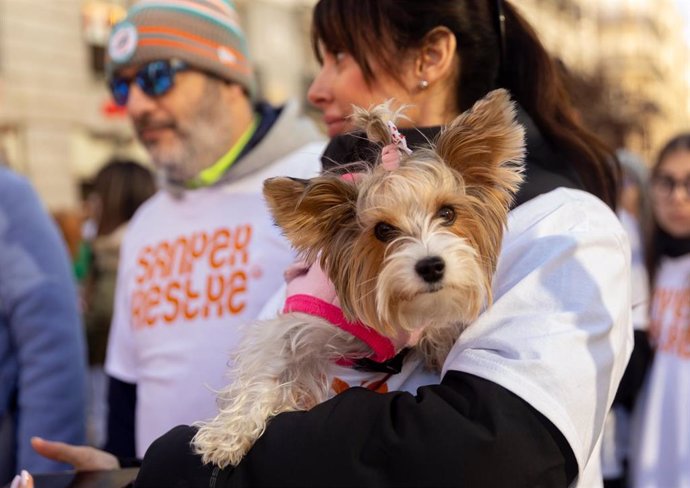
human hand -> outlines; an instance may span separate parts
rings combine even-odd
[[[67,444],[62,442],[50,441],[34,436],[31,440],[32,447],[36,452],[46,458],[72,465],[78,471],[112,470],[120,467],[118,459],[113,455],[107,452],[88,446],[79,446]],[[19,488],[26,488],[22,484]]]
[[[32,477],[26,470],[22,470],[20,474],[15,476],[9,488],[34,488],[34,481]]]

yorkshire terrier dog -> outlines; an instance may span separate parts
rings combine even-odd
[[[524,151],[524,129],[517,123],[515,108],[506,91],[496,89],[450,123],[440,133],[432,147],[410,151],[393,126],[387,106],[355,111],[354,120],[370,139],[383,144],[381,162],[373,168],[349,175],[325,174],[309,180],[275,177],[264,182],[264,194],[275,220],[309,267],[292,269],[287,275],[296,285],[289,294],[284,311],[278,318],[250,325],[233,357],[232,383],[219,393],[220,413],[212,420],[202,424],[192,443],[204,462],[221,466],[237,465],[264,431],[270,419],[280,413],[310,409],[330,397],[332,364],[350,365],[363,358],[384,362],[405,347],[413,347],[429,367],[439,369],[462,330],[492,301],[492,279],[498,259],[508,212],[522,179]]]

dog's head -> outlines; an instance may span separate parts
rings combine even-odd
[[[264,183],[264,193],[275,220],[298,251],[310,262],[318,259],[335,286],[345,315],[350,319],[358,319],[392,338],[401,329],[412,332],[419,328],[452,322],[472,322],[491,297],[491,279],[495,269],[508,210],[521,181],[524,152],[524,129],[515,121],[515,109],[505,90],[496,90],[459,116],[440,133],[433,148],[418,150],[403,156],[397,169],[387,169],[380,166],[352,180],[327,174],[308,180],[273,178]]]

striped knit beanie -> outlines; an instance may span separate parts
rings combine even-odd
[[[252,99],[256,94],[256,84],[245,38],[239,23],[239,17],[231,0],[142,0],[129,9],[127,17],[113,28],[109,41],[106,59],[106,73],[109,77],[122,68],[144,64],[152,61],[176,58],[199,70],[207,72],[226,80],[236,82],[245,87]]]

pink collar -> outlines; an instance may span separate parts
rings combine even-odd
[[[395,349],[391,340],[361,322],[349,322],[344,316],[340,308],[319,298],[304,294],[295,294],[286,298],[283,312],[301,312],[320,317],[361,340],[371,348],[374,353],[369,358],[377,362],[384,362],[396,356]],[[338,361],[342,365],[353,365],[346,357],[344,361]]]

